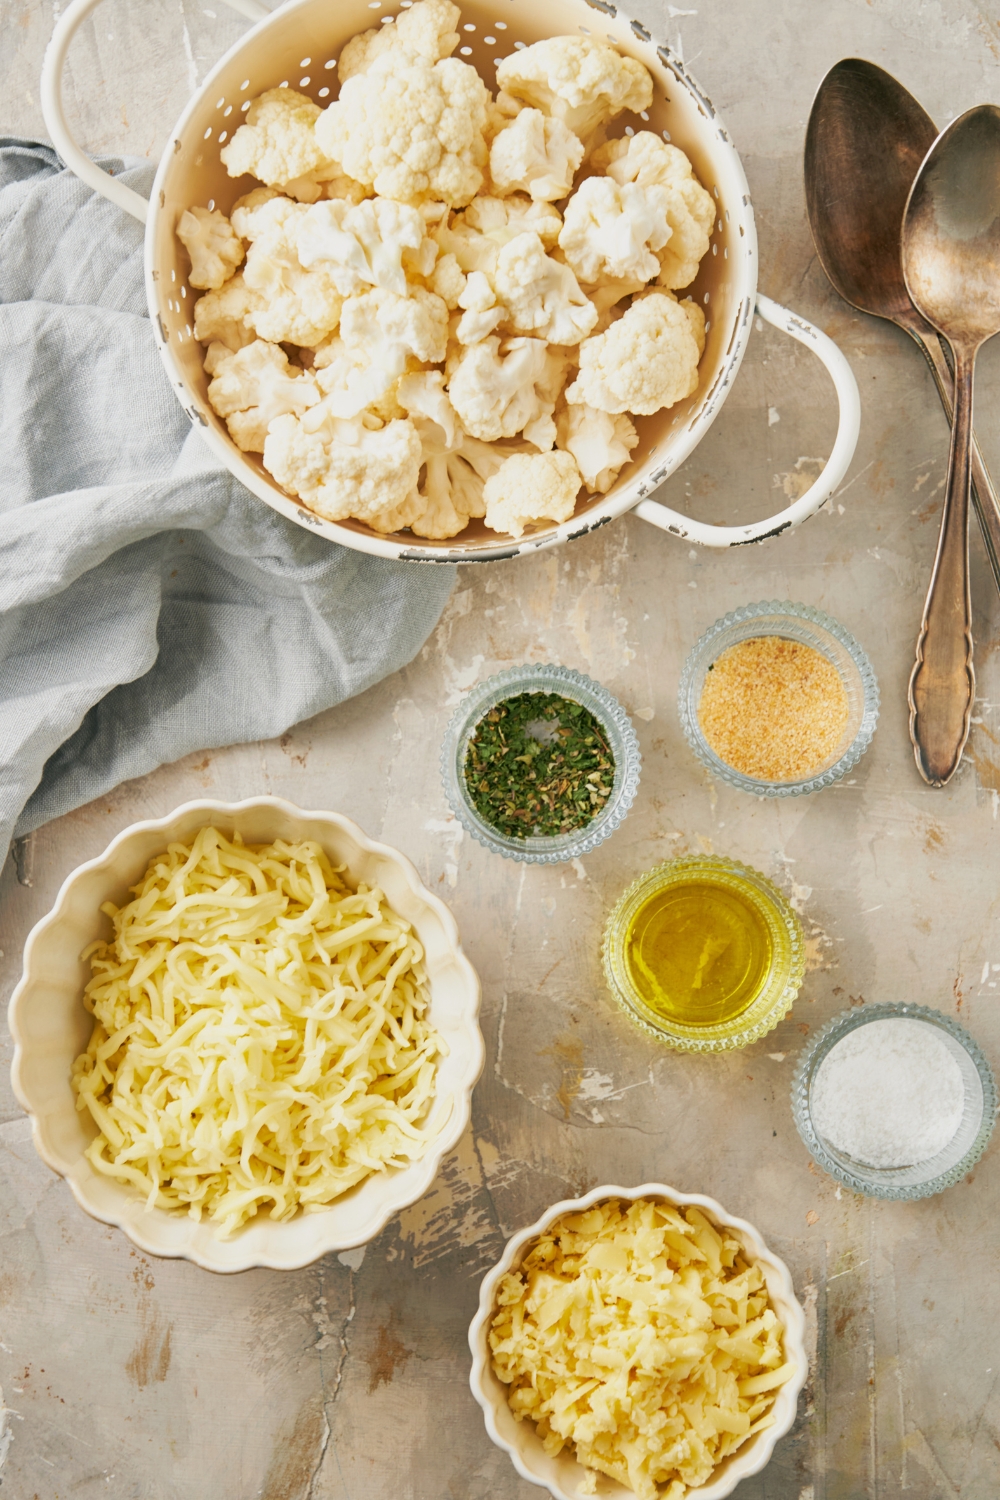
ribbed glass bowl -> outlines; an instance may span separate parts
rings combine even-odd
[[[758,871],[721,856],[688,856],[665,862],[637,878],[626,890],[608,916],[601,953],[607,985],[629,1018],[658,1040],[678,1050],[700,1053],[715,1053],[743,1048],[769,1033],[789,1011],[801,987],[805,969],[804,939],[799,919],[778,889]],[[685,1024],[661,1015],[647,1005],[630,978],[626,944],[630,924],[642,906],[658,891],[693,881],[704,881],[730,889],[750,901],[767,926],[773,947],[771,970],[757,995],[742,1013],[718,1024]]]
[[[958,1183],[982,1155],[994,1129],[997,1107],[997,1088],[990,1065],[974,1040],[962,1027],[939,1011],[912,1004],[883,1003],[854,1008],[836,1016],[820,1031],[805,1050],[794,1074],[791,1099],[794,1122],[810,1154],[823,1170],[856,1193],[887,1200],[914,1200],[934,1195]],[[956,1134],[944,1149],[927,1160],[905,1167],[879,1168],[860,1163],[824,1140],[814,1127],[811,1110],[812,1091],[820,1067],[833,1048],[852,1031],[868,1023],[895,1017],[922,1021],[936,1028],[961,1070],[965,1093],[964,1113]]]
[[[835,782],[853,768],[870,744],[878,719],[879,695],[876,677],[866,653],[848,631],[833,618],[809,606],[785,601],[761,601],[735,610],[714,623],[692,649],[684,665],[678,693],[678,709],[683,731],[694,753],[713,775],[737,788],[765,797],[788,797],[816,791]],[[806,776],[792,780],[772,781],[748,777],[720,758],[706,741],[698,719],[698,708],[708,670],[725,650],[744,640],[763,636],[776,636],[804,644],[820,652],[837,669],[848,699],[848,719],[841,741],[833,755]]]
[[[631,808],[638,787],[641,759],[637,738],[631,722],[621,705],[601,684],[569,668],[551,664],[517,666],[479,683],[460,703],[446,733],[441,752],[441,773],[447,799],[462,826],[484,847],[518,862],[550,864],[570,861],[592,851],[616,830]],[[586,708],[603,725],[616,764],[612,791],[603,810],[586,826],[562,836],[508,837],[482,819],[468,795],[464,771],[469,742],[479,722],[489,710],[504,700],[529,692],[557,694]]]

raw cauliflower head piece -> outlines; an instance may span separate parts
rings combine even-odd
[[[315,347],[337,327],[343,300],[327,266],[320,264],[313,268],[304,267],[298,255],[298,235],[303,216],[310,211],[306,205],[279,198],[261,207],[257,215],[257,234],[251,245],[243,274],[247,284],[257,295],[258,303],[245,317],[261,338],[277,343],[290,342],[298,346]]]
[[[454,253],[446,253],[438,256],[430,280],[430,288],[441,297],[450,311],[456,310],[466,284],[466,277]]]
[[[484,484],[485,522],[492,529],[519,538],[527,526],[549,521],[563,522],[573,514],[581,482],[580,474],[572,454],[559,450],[535,455],[519,454],[508,458]]]
[[[229,220],[219,211],[196,207],[184,211],[178,223],[177,235],[187,250],[191,261],[189,282],[192,287],[205,290],[218,289],[231,278],[244,257],[244,247]]]
[[[529,194],[532,199],[545,201],[563,198],[570,192],[574,176],[583,158],[584,144],[561,120],[546,117],[539,109],[526,108],[494,135],[490,150],[490,174],[495,191],[502,196],[517,191]]]
[[[577,344],[591,332],[597,319],[597,311],[580,287],[570,267],[548,256],[537,234],[526,231],[501,248],[493,281],[497,296],[507,309],[509,326],[517,332],[530,333],[551,343],[561,345]]]
[[[315,363],[317,380],[325,399],[306,425],[328,413],[339,420],[357,417],[368,408],[379,407],[390,396],[397,382],[415,361],[434,363],[444,360],[447,332],[447,310],[440,298],[422,288],[415,288],[410,298],[379,288],[343,303],[339,337],[326,342],[317,353]]]
[[[663,141],[652,132],[640,131],[632,137],[609,142],[594,153],[593,167],[622,185],[634,183],[641,187],[662,186],[668,193],[667,218],[671,233],[660,255],[659,284],[674,289],[687,287],[696,275],[700,261],[707,252],[716,211],[713,199],[697,179],[687,156],[678,148]]]
[[[464,435],[456,413],[444,388],[445,375],[439,370],[408,373],[400,379],[397,390],[397,399],[420,433],[425,451],[446,452],[458,446]]]
[[[448,314],[445,304],[436,294],[416,286],[408,298],[379,287],[344,303],[341,319],[341,335],[346,343],[363,348],[385,360],[404,360],[410,356],[427,363],[441,363],[445,357],[447,336]]]
[[[262,214],[267,205],[280,198],[284,202],[291,204],[292,200],[278,193],[276,189],[265,187],[258,187],[239,198],[233,206],[230,217],[234,230],[243,240],[252,241],[266,224],[270,222],[274,211]]]
[[[478,271],[491,276],[495,271],[501,248],[519,235],[529,231],[535,233],[548,249],[555,245],[562,226],[562,216],[549,202],[533,200],[521,193],[503,199],[486,195],[475,198],[463,212],[440,220],[431,231],[443,258],[454,256],[460,270],[466,274]]]
[[[698,364],[703,347],[705,318],[693,303],[680,304],[667,292],[653,292],[638,299],[610,328],[580,344],[578,377],[566,392],[567,403],[588,406],[609,413],[651,414],[692,394],[698,385]]]
[[[507,314],[507,309],[497,301],[493,286],[484,272],[474,271],[469,274],[457,305],[465,310],[455,329],[454,336],[460,344],[469,345],[480,342],[491,334]]]
[[[354,76],[366,72],[381,56],[390,55],[398,62],[418,58],[432,63],[450,56],[458,45],[459,33],[455,28],[460,15],[458,7],[449,0],[418,0],[409,10],[400,12],[392,24],[373,28],[352,38],[343,48],[338,63],[338,74],[342,83]]]
[[[207,292],[194,305],[194,337],[203,344],[220,342],[232,351],[236,351],[254,342],[257,336],[248,319],[249,315],[260,310],[263,305],[259,294],[246,284],[243,273],[239,272],[219,289]]]
[[[585,405],[569,405],[563,409],[556,421],[558,447],[572,454],[585,484],[592,491],[607,493],[638,442],[638,434],[627,414],[612,415]]]
[[[229,143],[222,148],[220,156],[231,178],[250,174],[268,186],[279,188],[292,197],[305,202],[314,202],[320,197],[322,181],[337,174],[341,170],[320,146],[314,128],[322,110],[306,96],[289,88],[277,88],[266,92],[253,101],[244,124],[237,129]]]
[[[320,401],[320,393],[312,376],[290,366],[286,353],[274,344],[259,340],[238,351],[213,362],[215,374],[208,388],[208,399],[214,410],[226,419],[230,433],[241,450],[263,453],[269,425],[278,417],[289,413],[300,415]]]
[[[654,252],[663,248],[671,234],[667,219],[669,196],[667,189],[660,185],[640,186],[632,182],[622,186],[611,178],[594,176],[585,180],[567,204],[559,242],[568,263],[582,281],[593,284],[610,279],[646,282],[659,274],[660,263]]]
[[[452,57],[432,64],[420,59],[399,63],[390,52],[374,61],[369,71],[350,78],[342,85],[339,98],[321,115],[315,130],[320,147],[343,166],[344,171],[382,196],[409,204],[430,198],[455,206],[467,204],[481,187],[488,153],[483,134],[487,121],[488,91],[474,68]]]
[[[341,296],[348,296],[379,286],[402,296],[407,295],[407,280],[404,259],[408,251],[422,254],[425,241],[430,250],[430,269],[437,255],[437,245],[426,236],[423,218],[415,208],[382,198],[372,198],[355,205],[345,200],[318,203],[309,208],[298,225],[297,242],[299,260],[307,269],[324,266]]]
[[[535,388],[536,381],[543,380],[546,374],[546,346],[542,340],[523,338],[509,340],[501,349],[500,337],[492,336],[463,350],[451,371],[448,389],[451,402],[467,434],[486,442],[512,437],[543,414],[542,402]]]
[[[638,112],[649,109],[653,95],[652,78],[642,63],[621,55],[612,45],[586,36],[557,36],[515,52],[502,60],[496,74],[500,89],[564,123],[575,134],[584,138],[626,109]]]
[[[372,431],[361,418],[353,422],[338,422],[330,418],[316,430],[307,432],[299,418],[288,414],[271,423],[264,449],[263,464],[283,488],[302,499],[314,512],[333,522],[353,517],[384,533],[406,527],[423,506],[416,489],[421,461],[421,443],[415,428],[408,420],[395,420]]]

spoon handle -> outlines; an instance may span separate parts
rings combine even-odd
[[[1000,501],[973,430],[971,442],[972,497],[986,550],[998,589],[1000,589]],[[912,329],[907,328],[925,357],[934,377],[938,392],[949,423],[953,421],[953,376],[937,333],[929,332],[926,338]]]
[[[946,784],[957,769],[968,736],[975,689],[968,555],[968,521],[970,492],[973,383],[976,350],[961,344],[952,346],[955,358],[954,411],[947,481],[938,547],[916,650],[916,660],[909,683],[910,729],[918,770],[927,783],[938,788]]]

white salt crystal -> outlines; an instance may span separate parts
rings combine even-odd
[[[836,1149],[874,1168],[910,1166],[933,1157],[952,1140],[962,1119],[964,1106],[964,1085],[959,1065],[933,1025],[914,1018],[900,1017],[877,1020],[857,1027],[834,1046],[818,1070],[811,1093],[811,1113],[817,1133]]]

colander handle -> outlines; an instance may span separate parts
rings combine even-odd
[[[149,204],[142,196],[104,171],[79,148],[71,133],[65,117],[62,94],[62,80],[66,56],[75,31],[101,0],[73,0],[55,27],[44,57],[40,83],[41,108],[47,129],[58,154],[69,169],[90,187],[142,223],[146,222]],[[263,19],[271,13],[259,0],[224,0],[229,7],[254,23]]]
[[[691,519],[652,499],[643,500],[634,509],[634,513],[654,525],[684,539],[717,548],[733,546],[764,540],[798,524],[819,509],[835,492],[845,476],[853,457],[860,430],[860,397],[855,377],[843,353],[831,339],[803,318],[759,293],[754,307],[758,316],[812,350],[825,366],[834,383],[839,405],[838,429],[832,452],[819,476],[805,493],[790,506],[770,517],[746,526],[713,525]]]

